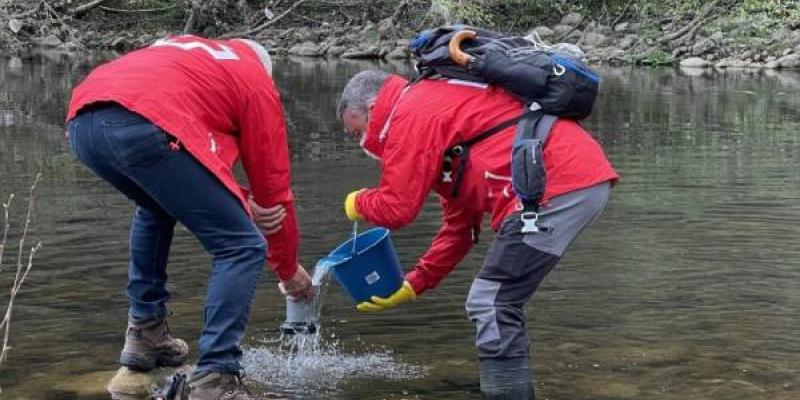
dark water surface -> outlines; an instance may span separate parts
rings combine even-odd
[[[602,94],[594,114],[586,123],[601,142],[623,178],[603,216],[580,237],[559,267],[550,274],[527,309],[539,399],[594,399],[800,399],[800,162],[800,75],[734,72],[689,73],[670,69],[603,69]],[[10,286],[27,189],[36,172],[43,172],[30,237],[44,243],[15,306],[9,357],[0,371],[1,398],[18,399],[94,398],[80,391],[112,372],[123,341],[127,302],[122,291],[126,282],[127,238],[132,206],[73,159],[64,142],[62,121],[70,89],[100,58],[71,60],[51,55],[23,59],[0,57],[0,199],[17,192],[12,211],[12,241],[0,279],[0,289]],[[350,352],[390,352],[395,361],[427,369],[425,377],[396,381],[373,377],[340,382],[334,392],[307,394],[304,398],[349,399],[464,399],[477,397],[477,375],[471,328],[462,306],[491,234],[485,234],[482,242],[437,290],[427,293],[415,303],[378,315],[359,315],[339,287],[330,288],[323,312],[325,330]],[[334,116],[336,98],[348,77],[371,63],[280,60],[275,68],[289,120],[295,184],[303,237],[302,258],[307,267],[348,236],[350,227],[340,211],[343,196],[351,190],[376,184],[376,168],[343,133]],[[171,328],[195,346],[210,260],[193,237],[180,227],[174,241],[169,270],[173,294]],[[284,302],[275,289],[275,278],[268,274],[259,287],[247,334],[248,346],[273,336],[282,319]],[[402,261],[408,268],[425,249],[438,225],[438,205],[433,198],[415,224],[393,235]],[[408,73],[410,66],[386,64],[381,67]]]

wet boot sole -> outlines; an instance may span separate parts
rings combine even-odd
[[[154,356],[144,356],[140,354],[136,354],[123,351],[121,354],[119,361],[121,365],[138,372],[147,372],[161,366],[172,367],[176,367],[184,364],[187,358],[187,355],[174,354],[158,354]]]

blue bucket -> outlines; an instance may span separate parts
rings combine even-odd
[[[336,263],[332,267],[335,277],[355,302],[369,301],[372,296],[387,297],[395,292],[403,285],[404,275],[390,237],[390,232],[383,228],[375,228],[359,234],[356,238],[355,253],[353,249],[353,239],[346,241],[331,252],[326,258]]]

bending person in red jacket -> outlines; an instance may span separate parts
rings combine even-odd
[[[133,370],[146,371],[161,365],[179,365],[187,359],[187,343],[171,337],[166,322],[167,282],[167,260],[176,221],[186,226],[213,257],[197,365],[189,381],[189,400],[250,398],[240,382],[240,346],[256,285],[267,260],[278,277],[281,289],[288,295],[302,297],[310,294],[310,278],[298,261],[298,229],[290,183],[290,163],[285,122],[278,92],[271,77],[271,63],[266,49],[250,40],[213,41],[193,36],[181,36],[163,40],[96,68],[73,92],[68,111],[68,138],[74,155],[95,173],[137,204],[131,227],[128,296],[130,300],[129,321],[120,363]],[[241,158],[251,189],[242,189],[234,179],[233,166]],[[251,220],[251,206],[260,217]]]
[[[344,89],[339,106],[339,113],[348,132],[359,139],[364,150],[379,161],[382,173],[378,188],[355,191],[346,197],[345,212],[351,220],[363,219],[373,224],[393,229],[402,228],[415,220],[431,190],[439,195],[443,211],[443,224],[428,250],[409,273],[403,286],[388,298],[375,298],[358,306],[360,311],[380,311],[413,299],[436,286],[468,253],[477,239],[484,214],[490,215],[490,224],[496,235],[480,270],[473,282],[466,305],[467,313],[476,326],[476,344],[480,361],[481,391],[484,399],[527,399],[535,397],[528,362],[528,345],[523,308],[541,281],[560,259],[571,242],[604,208],[617,175],[598,144],[578,123],[564,119],[556,121],[544,145],[543,155],[547,181],[539,212],[539,224],[546,232],[522,234],[521,205],[511,187],[510,157],[514,126],[472,145],[457,195],[453,190],[452,172],[465,160],[453,159],[451,168],[443,168],[444,155],[448,149],[521,113],[524,105],[502,89],[475,83],[449,79],[425,80],[410,86],[404,78],[379,71],[364,71],[353,77]]]

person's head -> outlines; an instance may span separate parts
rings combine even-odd
[[[386,80],[390,77],[389,73],[378,70],[365,70],[352,77],[345,87],[340,98],[337,110],[337,114],[342,121],[346,132],[352,135],[363,143],[366,137],[366,132],[372,108],[374,106],[377,95]]]
[[[257,42],[249,39],[236,39],[248,45],[257,55],[263,66],[268,74],[272,77],[272,63],[271,58],[266,48]]]

